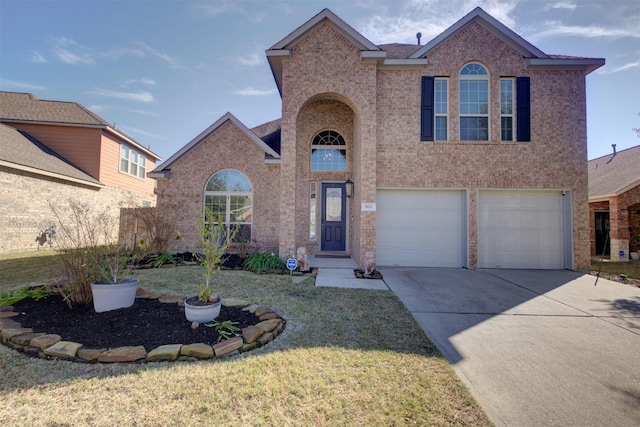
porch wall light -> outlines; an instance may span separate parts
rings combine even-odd
[[[353,197],[354,182],[349,179],[347,179],[345,183],[346,196],[349,198]]]

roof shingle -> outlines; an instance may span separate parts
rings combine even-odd
[[[19,169],[23,167],[40,171],[59,176],[61,178],[67,177],[71,178],[75,181],[83,181],[93,185],[102,185],[99,181],[87,174],[67,160],[30,135],[4,124],[0,124],[0,160],[5,164],[15,165]]]
[[[640,146],[636,146],[616,153],[591,160],[588,162],[589,198],[595,198],[614,195],[618,195],[637,185],[640,185]]]

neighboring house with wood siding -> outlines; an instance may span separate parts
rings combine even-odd
[[[634,147],[620,151],[615,151],[615,145],[612,153],[589,161],[589,216],[591,236],[591,256],[600,256],[604,255],[614,261],[629,261],[630,252],[640,252],[640,237],[640,146]]]
[[[54,222],[49,204],[60,204],[72,199],[89,203],[97,208],[112,207],[115,215],[119,215],[119,207],[156,206],[155,179],[147,177],[147,172],[153,169],[160,157],[78,103],[44,100],[27,93],[0,92],[0,253],[33,250],[43,243],[43,234]]]
[[[276,251],[290,257],[303,245],[309,254],[351,256],[359,263],[367,251],[375,254],[377,265],[427,267],[589,269],[589,242],[586,122],[586,76],[604,64],[604,59],[547,55],[478,7],[426,44],[374,44],[326,8],[265,52],[282,101],[281,119],[250,130],[229,112],[149,174],[158,179],[158,213],[178,219],[177,227],[186,239],[173,242],[175,250],[183,250],[198,243],[193,214],[208,206],[228,224],[241,224],[241,238],[262,250]]]

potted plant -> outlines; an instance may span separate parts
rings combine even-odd
[[[91,260],[98,266],[100,274],[100,280],[91,283],[91,289],[93,297],[94,308],[96,312],[103,312],[121,308],[127,308],[134,304],[139,281],[135,278],[125,277],[130,270],[130,255],[125,248],[117,243],[109,243],[96,252],[96,259]]]
[[[125,274],[129,269],[129,253],[117,241],[118,212],[111,206],[97,207],[91,204],[71,199],[64,203],[57,204],[49,203],[58,225],[55,242],[65,270],[66,278],[62,284],[56,288],[70,308],[76,305],[87,305],[93,303],[95,311],[99,312],[131,306],[135,300],[138,283],[137,279],[124,279]]]
[[[631,259],[636,261],[640,259],[640,229],[636,229],[636,234],[632,235],[632,239],[631,239],[635,244],[635,251],[630,251],[630,255]],[[632,232],[633,234],[633,229]]]
[[[212,321],[219,315],[222,300],[213,290],[210,280],[223,262],[225,253],[233,241],[239,229],[239,224],[228,230],[222,220],[214,215],[210,208],[206,206],[204,214],[196,219],[200,241],[200,250],[194,254],[204,269],[203,280],[199,285],[198,294],[185,299],[185,316],[190,322],[205,323]]]

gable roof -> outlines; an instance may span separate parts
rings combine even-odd
[[[426,65],[426,60],[422,58],[411,58],[407,55],[391,55],[381,46],[377,46],[336,15],[326,8],[267,50],[266,55],[279,91],[282,95],[282,60],[289,58],[291,48],[299,41],[315,30],[319,26],[325,23],[330,25],[358,48],[361,53],[361,60],[377,62],[379,66],[407,66]],[[386,45],[389,49],[397,45]]]
[[[589,202],[607,200],[608,198],[617,196],[640,184],[640,145],[605,156],[588,161],[588,170]]]
[[[248,128],[230,112],[228,112],[184,146],[168,159],[148,174],[149,177],[156,178],[169,178],[171,166],[186,153],[205,139],[212,133],[224,124],[229,121],[242,131],[251,140],[260,148],[265,152],[265,162],[273,164],[280,164],[280,153],[273,148],[254,132]],[[263,137],[268,137],[276,132],[278,136],[277,145],[279,150],[279,130],[280,120],[275,120],[257,127],[258,133],[264,133]],[[275,145],[274,141],[270,142]]]
[[[0,123],[0,165],[10,168],[24,171],[99,188],[104,187],[104,185],[55,152],[32,136],[25,132],[20,131],[14,128]]]
[[[468,24],[475,22],[482,26],[522,55],[525,60],[526,67],[532,69],[547,69],[551,68],[572,69],[583,69],[589,73],[604,65],[605,61],[601,58],[586,58],[546,54],[480,8],[476,8],[423,46],[417,45],[395,43],[376,45],[343,21],[327,8],[323,10],[266,51],[267,58],[279,91],[282,95],[282,60],[290,58],[290,49],[301,39],[305,37],[326,21],[361,50],[361,61],[375,61],[379,67],[424,67],[428,61],[428,53]]]
[[[119,130],[80,104],[75,102],[41,100],[34,95],[28,93],[6,92],[0,91],[0,123],[16,123],[84,127],[102,129],[125,141],[155,160],[161,160],[159,156]]]
[[[427,43],[423,47],[411,54],[409,58],[426,58],[430,51],[441,44],[465,26],[473,22],[477,23],[518,52],[523,56],[527,68],[583,68],[589,73],[604,65],[604,58],[581,58],[546,54],[480,8],[477,7],[443,32]]]

